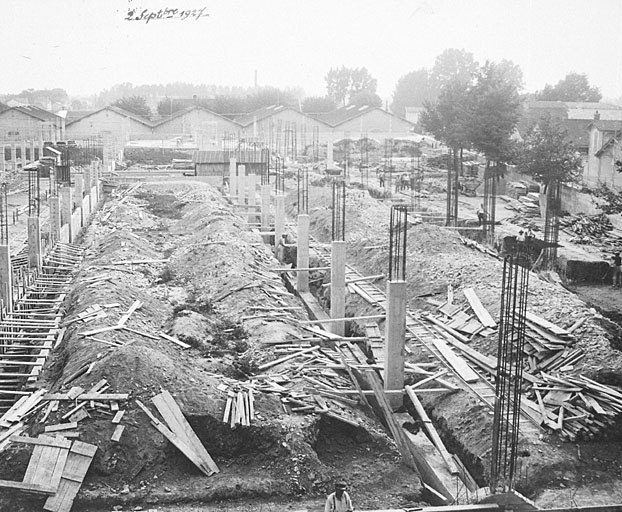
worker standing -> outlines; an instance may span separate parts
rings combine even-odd
[[[335,491],[329,495],[326,501],[324,512],[352,512],[353,510],[352,503],[348,493],[346,491],[346,484],[344,481],[340,480],[335,483]]]

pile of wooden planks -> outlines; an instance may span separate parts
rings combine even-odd
[[[41,435],[37,438],[13,436],[10,441],[34,446],[26,472],[22,482],[0,480],[0,487],[16,489],[31,493],[42,494],[48,496],[43,509],[50,512],[69,512],[97,450],[97,446],[77,441],[72,441],[59,437]]]
[[[229,424],[233,430],[237,425],[246,426],[251,426],[251,421],[255,419],[254,406],[254,389],[252,384],[246,384],[242,386],[238,384],[230,386],[223,382],[218,387],[219,390],[227,393],[227,399],[223,418],[223,422]]]
[[[563,378],[544,373],[542,373],[543,384],[534,386],[530,392],[531,400],[522,400],[530,406],[532,415],[537,418],[545,425],[570,441],[593,439],[600,437],[606,430],[614,425],[617,417],[622,411],[622,390],[617,388],[599,383],[584,376],[572,377],[567,376]]]

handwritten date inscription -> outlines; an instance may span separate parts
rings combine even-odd
[[[197,20],[203,17],[207,17],[210,15],[204,12],[206,8],[204,7],[200,9],[188,9],[166,8],[154,11],[148,9],[134,8],[128,8],[127,14],[124,20],[133,21],[141,21],[148,23],[153,20],[172,19],[186,20],[191,19]]]

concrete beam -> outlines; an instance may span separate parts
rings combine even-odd
[[[29,216],[27,221],[28,231],[28,258],[29,268],[34,269],[41,269],[41,243],[40,222],[40,218],[37,216]]]
[[[297,268],[309,268],[309,214],[300,214],[298,217],[297,248]],[[297,291],[302,292],[309,292],[309,271],[301,271],[297,273]]]
[[[234,202],[238,199],[238,194],[237,165],[236,158],[230,158],[229,169],[229,193],[231,201]]]

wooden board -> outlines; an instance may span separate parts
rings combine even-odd
[[[152,398],[152,401],[168,425],[170,429],[180,437],[186,440],[188,445],[194,449],[200,457],[215,474],[221,471],[213,460],[196,434],[185,418],[181,410],[171,394],[165,390],[160,394]]]
[[[445,359],[465,382],[470,383],[478,381],[480,376],[470,367],[466,361],[454,353],[445,341],[432,336],[431,340],[437,349],[442,354]]]
[[[473,311],[476,315],[482,324],[486,327],[492,328],[496,327],[496,323],[490,314],[482,304],[475,292],[473,288],[465,288],[463,292],[469,303]]]
[[[97,446],[78,441],[74,441],[73,445],[69,452],[62,474],[58,490],[55,495],[47,499],[44,505],[43,509],[50,512],[68,512],[72,509],[73,502],[80,488],[94,456],[97,450]]]
[[[119,442],[122,434],[126,426],[122,425],[117,425],[111,437],[111,441],[118,442]]]

